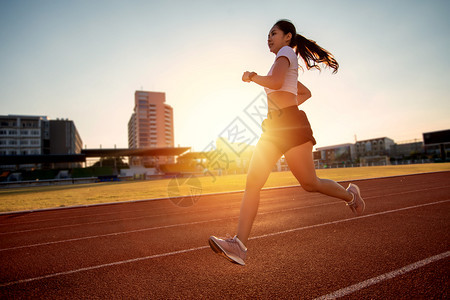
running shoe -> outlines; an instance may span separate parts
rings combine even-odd
[[[361,215],[364,212],[365,208],[365,203],[362,197],[361,196],[359,187],[357,185],[350,183],[347,189],[353,196],[353,199],[349,202],[347,202],[347,207],[348,205],[353,212],[353,213],[357,215]]]
[[[247,249],[241,241],[240,241],[236,235],[232,238],[224,239],[215,237],[214,235],[209,238],[209,244],[212,250],[232,262],[243,266],[246,265],[244,261],[246,257]]]

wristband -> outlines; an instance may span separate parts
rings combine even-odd
[[[256,75],[258,74],[254,72],[252,72],[249,74],[249,78],[251,82],[252,80],[252,78]]]

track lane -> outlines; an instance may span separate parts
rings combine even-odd
[[[246,285],[250,284],[246,275],[251,275],[255,283],[245,288],[250,288],[247,295],[262,296],[253,288],[264,284],[266,291],[265,296],[274,296],[282,286],[287,296],[295,291],[303,295],[313,295],[323,289],[323,282],[336,280],[342,285],[342,278],[335,273],[342,272],[349,272],[354,278],[361,278],[359,272],[372,275],[374,266],[380,268],[379,272],[395,267],[402,263],[404,259],[403,254],[398,257],[392,254],[398,254],[398,244],[393,244],[387,253],[380,240],[391,237],[396,232],[391,232],[374,240],[372,234],[365,238],[381,246],[381,253],[372,253],[367,256],[367,249],[358,249],[356,258],[346,256],[347,251],[355,245],[354,241],[351,227],[341,224],[342,228],[333,228],[333,226],[322,226],[319,231],[313,230],[298,231],[263,239],[256,244],[252,242],[253,251],[248,268],[248,272],[244,272],[246,268],[239,268],[213,255],[208,255],[207,246],[189,253],[152,259],[153,263],[146,261],[130,262],[128,267],[117,265],[109,266],[103,269],[92,269],[72,274],[67,274],[45,280],[45,286],[80,280],[84,283],[81,273],[88,277],[103,278],[124,273],[122,280],[126,280],[126,285],[136,283],[133,281],[129,282],[126,276],[133,268],[133,279],[148,284],[150,279],[154,280],[162,286],[152,286],[160,297],[169,296],[168,291],[174,292],[172,288],[166,289],[168,285],[164,281],[165,276],[176,275],[175,279],[168,276],[170,283],[183,288],[184,280],[192,282],[206,276],[215,283],[215,288],[225,292],[229,288],[230,280],[238,286],[241,279]],[[424,242],[413,237],[404,242],[411,248],[411,243],[420,245]],[[389,227],[406,223],[394,216],[389,218],[393,223]],[[197,290],[196,295],[205,293],[204,286],[195,288],[191,286],[190,291]],[[291,241],[296,238],[301,238],[302,245],[301,249]],[[201,266],[215,266],[220,269],[209,272]],[[317,286],[309,284],[305,280],[314,279]],[[195,269],[201,269],[207,274],[198,274]],[[344,283],[353,284],[353,278],[349,278]],[[102,296],[113,296],[104,290]],[[239,291],[227,291],[236,296]],[[271,252],[267,254],[267,245],[270,245]],[[435,249],[432,244],[427,244],[429,249]],[[324,240],[328,240],[327,246],[323,247]],[[422,249],[423,254],[428,254],[427,249]],[[364,226],[360,226],[358,230],[366,230]],[[369,267],[361,268],[361,263],[365,264]],[[178,291],[178,295],[185,295],[182,291]],[[410,230],[404,227],[401,231]],[[33,286],[37,283],[26,283]],[[123,281],[119,289],[124,287]],[[258,273],[264,278],[258,278]],[[362,256],[364,260],[358,261]],[[321,238],[316,238],[319,233]],[[133,296],[136,291],[131,291]],[[380,260],[380,254],[384,256]],[[146,291],[148,297],[150,291]],[[239,277],[235,278],[236,272]],[[418,257],[417,252],[414,258]]]
[[[198,213],[194,217],[190,216],[191,219],[171,218],[170,224],[165,224],[166,220],[159,220],[159,223],[141,222],[137,222],[131,218],[134,222],[133,225],[126,226],[122,223],[117,223],[116,226],[105,226],[98,228],[96,222],[73,225],[74,226],[83,226],[83,231],[79,236],[73,231],[68,231],[66,225],[59,227],[55,227],[36,229],[37,231],[42,230],[47,231],[39,235],[35,235],[35,231],[22,231],[16,232],[2,233],[9,238],[3,242],[0,251],[12,248],[22,248],[28,245],[15,242],[15,238],[22,239],[24,234],[32,234],[26,241],[32,246],[49,243],[58,243],[58,241],[91,239],[96,237],[111,236],[130,233],[150,231],[154,230],[188,225],[193,224],[206,223],[210,220],[223,220],[236,216],[235,211],[226,211],[232,215],[219,219],[215,218],[215,214],[200,218]],[[269,214],[271,213],[292,211],[331,205],[341,205],[342,201],[333,201],[320,204],[315,204],[308,206],[297,206],[304,203],[297,203],[293,201],[284,204],[280,207],[272,207],[267,211],[264,208],[260,210],[259,215]],[[423,192],[427,193],[433,190],[443,190],[444,196],[446,195],[446,187],[440,188],[431,188],[427,190],[415,190],[408,192],[415,197],[423,197],[417,192]],[[86,225],[94,225],[90,228],[94,231],[91,235],[86,229]],[[385,195],[382,197],[406,194],[404,192]],[[366,200],[375,198],[379,198],[379,196],[367,196]],[[69,236],[58,235],[58,230]],[[107,232],[102,232],[102,229],[107,229]],[[151,220],[151,217],[145,219]],[[49,229],[58,229],[52,231]]]
[[[178,250],[173,246],[173,241],[179,241],[181,250],[194,248],[205,243],[207,236],[212,233],[228,231],[233,232],[236,221],[236,216],[232,216],[239,211],[236,210],[230,214],[225,216],[224,220],[193,226],[186,226],[186,228],[166,229],[154,236],[142,235],[131,235],[126,238],[117,239],[109,237],[104,239],[100,238],[99,243],[90,241],[87,245],[70,245],[70,247],[57,248],[49,247],[42,251],[29,250],[29,262],[26,260],[14,260],[14,257],[9,257],[17,264],[23,263],[24,268],[32,266],[37,263],[32,259],[38,257],[50,264],[49,266],[40,266],[31,271],[29,275],[35,274],[45,276],[49,270],[55,272],[61,269],[61,272],[68,271],[72,268],[90,266],[95,262],[104,264],[112,263],[119,258],[126,259],[132,259],[137,254],[141,254],[155,255],[159,253],[167,253],[168,250]],[[277,191],[273,196],[267,198],[267,202],[261,201],[261,209],[255,224],[255,235],[260,233],[266,234],[272,230],[278,230],[286,228],[285,224],[292,225],[301,225],[306,226],[311,223],[319,224],[318,220],[322,221],[338,219],[344,216],[348,217],[346,208],[338,208],[338,203],[328,204],[331,198],[328,197],[310,200],[315,202],[322,201],[323,206],[320,204],[313,207],[298,209],[293,206],[288,206],[293,203],[299,204],[298,201],[292,201],[292,195],[305,197],[310,194],[299,195],[298,191],[293,194],[291,190],[286,197],[280,197],[281,192]],[[419,202],[423,203],[430,202],[430,199],[425,199],[429,192],[423,193],[414,193],[412,195],[405,193],[400,196],[392,197],[387,196],[379,198],[368,199],[372,212],[376,212],[379,209],[383,210],[383,205],[393,206],[394,204],[400,207],[406,202]],[[200,246],[201,248],[195,251],[176,255],[151,259],[151,261],[166,262],[176,261],[180,256],[189,260],[193,257],[199,259],[197,254],[205,252],[206,258],[202,257],[197,264],[201,265],[201,261],[206,261],[208,266],[214,266],[218,264],[222,264],[219,257],[211,256],[206,246]],[[108,277],[109,269],[114,273],[118,272],[116,268],[127,275],[129,267],[124,264],[93,270],[89,270],[79,273],[92,274],[101,278]],[[255,241],[251,241],[252,246],[252,254],[249,260],[249,269],[253,269],[250,265],[259,264],[266,264],[258,256],[257,248],[261,241],[272,239],[279,242],[282,235],[276,237],[268,237]],[[448,224],[442,221],[443,216],[434,212],[435,208],[430,212],[429,207],[423,210],[428,214],[419,213],[419,215],[424,215],[420,218],[423,223],[427,218],[432,223],[438,223],[442,227],[448,229]],[[404,211],[395,213],[396,217],[382,218],[384,223],[391,219],[399,221],[405,213],[407,216],[405,220],[416,219],[417,212],[413,213]],[[76,274],[74,273],[70,275],[50,278],[44,280],[46,285],[50,282],[65,282],[65,277],[72,278],[77,278],[84,283],[83,278],[78,278],[83,274]],[[367,192],[374,193],[367,197],[378,197],[380,189],[375,187],[380,184],[373,180],[372,182],[367,182]],[[432,191],[433,202],[437,198],[445,198],[449,193],[448,188],[443,187],[441,192],[435,193],[440,190],[436,187]],[[283,212],[271,213],[272,206],[266,206],[267,203],[277,203],[281,202],[289,205],[280,207],[286,209]],[[182,263],[174,265],[174,269],[178,268],[180,273],[184,273],[185,266],[188,262]],[[37,290],[42,290],[39,286],[39,282],[18,284],[18,286],[37,286]],[[191,287],[191,293],[199,295],[205,292],[205,290]],[[312,232],[315,239],[323,240],[323,236],[317,236],[318,227],[310,230]],[[26,278],[26,270],[19,270],[19,272],[15,272],[18,278]],[[153,293],[141,288],[137,288],[144,293],[139,295],[153,295]],[[148,267],[155,263],[144,261],[138,261],[142,264]],[[445,185],[447,176],[443,176],[439,181],[441,185]],[[271,267],[275,269],[274,274],[279,274],[280,270],[271,262]],[[448,204],[439,210],[444,213],[448,213]],[[105,249],[111,249],[118,252],[113,254],[105,253]],[[2,292],[6,290],[16,290],[12,285],[7,288],[0,289]],[[289,248],[292,242],[289,238],[284,244]],[[298,233],[303,238],[303,233],[308,231],[293,233],[295,237]],[[144,280],[142,278],[136,282],[148,282],[148,277]],[[167,268],[176,273],[177,272],[165,264],[163,268]],[[362,220],[357,219],[349,221],[358,223],[362,222]],[[87,253],[85,257],[77,258],[81,253]],[[54,292],[51,288],[45,295],[49,295]],[[369,218],[363,222],[368,221],[369,224],[375,222]],[[212,275],[207,272],[203,275],[207,278]],[[13,251],[15,255],[20,256],[20,251]],[[127,281],[126,286],[133,285],[133,282]],[[229,205],[229,203],[217,206],[220,208]],[[383,192],[391,189],[388,187],[384,186]],[[69,284],[71,291],[77,288]],[[442,229],[437,226],[436,230],[442,233]],[[278,249],[275,253],[283,253],[283,250]],[[114,290],[123,288],[123,283],[120,288],[114,286]],[[232,203],[238,203],[241,199],[236,199]],[[272,244],[268,249],[276,250]],[[346,227],[344,225],[342,231],[347,232]],[[165,283],[161,283],[161,287],[167,287]],[[185,287],[182,281],[179,287]],[[156,291],[164,292],[158,287]],[[168,288],[167,291],[173,291],[173,288]],[[5,258],[3,253],[0,252],[1,257]],[[145,277],[144,273],[136,272]],[[337,226],[337,224],[327,226],[332,227]],[[155,269],[153,267],[147,270],[150,271]],[[274,256],[278,260],[284,259]],[[2,266],[2,270],[9,271]],[[436,222],[436,219],[442,220],[440,222]],[[375,220],[382,216],[376,216]],[[317,292],[315,296],[321,296]],[[405,194],[408,199],[404,200]],[[216,212],[215,217],[220,214]],[[364,228],[369,227],[369,225],[365,225]],[[295,242],[293,248],[297,247]],[[227,263],[235,268],[236,266]],[[142,271],[141,267],[136,267]],[[433,181],[436,182],[435,176]]]
[[[416,205],[416,206],[399,209],[392,211],[387,211],[365,216],[354,218],[350,218],[336,221],[297,228],[292,229],[282,232],[275,232],[271,234],[266,234],[262,236],[257,236],[252,239],[266,238],[281,235],[287,234],[291,234],[299,231],[308,230],[314,228],[326,227],[332,225],[350,222],[360,219],[370,218],[375,216],[384,215],[401,211],[406,211],[410,210],[438,204],[440,203],[430,203],[428,204]],[[79,269],[75,270],[71,270],[54,274],[56,276],[70,274],[78,272],[87,271],[104,267],[132,262],[137,261],[156,258],[165,256],[170,255],[179,254],[177,251],[176,252],[166,253],[153,255],[148,257],[144,257],[122,261],[106,264],[88,267]],[[189,252],[194,250],[198,250],[203,249],[208,247],[204,247],[194,248],[182,250],[180,252]],[[44,274],[43,278],[38,278],[38,280],[48,278]],[[441,203],[448,203],[450,199],[446,201],[441,201]]]
[[[3,242],[0,250],[17,247],[26,247],[26,244],[22,244],[15,239],[23,240],[24,234],[31,234],[25,241],[31,245],[50,243],[56,243],[60,241],[79,239],[87,239],[99,236],[108,236],[144,231],[148,231],[198,223],[206,223],[210,220],[222,220],[216,218],[215,214],[207,214],[204,216],[197,212],[195,216],[185,215],[171,215],[170,223],[166,224],[168,218],[159,218],[159,220],[155,220],[155,216],[143,218],[142,217],[116,220],[111,220],[107,223],[99,222],[80,223],[68,226],[64,225],[57,227],[51,227],[39,228],[29,231],[25,231],[2,233],[8,239]],[[275,207],[271,205],[269,209],[263,204],[258,215],[270,214],[275,212],[292,211],[331,205],[339,205],[343,202],[332,200],[317,204],[305,205],[301,202],[285,200],[286,196],[283,201],[277,200],[283,204]],[[410,194],[412,198],[423,197],[425,193],[432,191],[437,195],[441,194],[445,197],[448,192],[448,187],[444,187],[415,190],[404,192],[398,192],[385,195],[384,193],[383,198],[401,195]],[[229,215],[221,219],[231,218],[236,215],[236,206],[233,210],[228,210]],[[366,196],[366,200],[378,198],[379,201],[381,196]],[[81,226],[82,230],[78,235],[75,227]],[[40,235],[36,235],[36,231],[45,230]],[[109,226],[97,226],[99,223],[104,225],[110,222]],[[125,221],[134,221],[127,225],[123,223]],[[304,191],[302,196],[308,196]],[[143,219],[148,219],[144,223]]]
[[[93,218],[97,220],[110,215],[114,218],[126,218],[127,216],[134,218],[137,214],[143,217],[150,211],[154,214],[162,213],[167,215],[171,207],[173,213],[180,213],[180,209],[165,199],[160,199],[155,201],[149,201],[141,200],[134,202],[113,204],[107,204],[98,206],[80,207],[42,211],[0,215],[0,229],[6,226],[11,226],[22,225],[43,222],[50,222],[54,221],[58,224],[65,224],[71,220],[76,219],[80,220]],[[365,192],[371,192],[375,190],[382,191],[390,193],[390,189],[397,189],[408,190],[412,188],[420,189],[434,187],[438,183],[431,179],[423,181],[419,175],[407,175],[376,179],[381,187],[374,188],[369,185],[367,189],[365,186],[366,182],[370,182],[370,179],[360,180],[356,181],[365,189]],[[215,194],[211,195],[202,195],[200,201],[204,204],[209,201],[213,202],[222,198],[223,194]],[[303,190],[300,187],[292,186],[281,189],[291,193],[294,198],[298,192]],[[439,176],[441,180],[446,179],[449,185],[450,183],[449,176],[443,176],[449,172],[430,173],[429,175]],[[234,199],[239,202],[242,196],[242,192],[234,192],[229,194]],[[265,189],[264,194],[278,194],[280,188]],[[49,217],[52,216],[55,218],[43,218],[42,213]],[[344,181],[340,183],[345,186],[349,183]],[[385,181],[388,181],[390,185],[384,186]],[[266,199],[262,198],[261,203]]]
[[[3,224],[3,230],[0,231],[0,235],[16,232],[24,232],[28,230],[33,231],[51,229],[61,227],[71,227],[87,225],[98,224],[113,222],[121,222],[129,220],[133,221],[141,219],[148,219],[160,216],[189,214],[208,211],[216,211],[219,207],[208,208],[204,209],[205,203],[215,201],[215,199],[210,199],[207,195],[202,201],[202,208],[187,209],[185,210],[179,208],[169,213],[169,209],[175,209],[168,199],[154,204],[160,206],[164,204],[166,213],[155,214],[155,208],[150,208],[139,210],[139,214],[136,216],[136,210],[131,211],[135,215],[128,216],[118,212],[113,218],[101,219],[99,221],[98,215],[92,215],[90,219],[85,216],[70,216],[70,222],[65,222],[66,218],[53,220],[49,219],[45,221],[58,223],[54,224],[42,224],[36,227],[35,220],[25,224],[33,226],[28,228],[18,228],[11,224]],[[428,182],[420,186],[402,183],[401,186],[392,188],[383,187],[383,189],[376,189],[383,194],[394,195],[393,191],[399,194],[403,193],[410,193],[416,191],[430,190],[436,188],[441,189],[445,186],[432,187]],[[313,200],[315,204],[321,195],[317,194],[305,194],[299,186],[286,189],[282,189],[286,199],[287,192],[292,193],[292,200],[299,200],[308,205],[308,201]],[[278,196],[279,192],[277,191],[267,191],[262,195],[261,204],[268,203],[271,201],[279,202]],[[225,209],[229,208],[240,202],[243,193],[233,194],[227,206],[221,208]],[[368,199],[379,196],[379,194],[373,195],[374,189],[368,189],[364,190],[365,194],[364,197]],[[18,225],[23,225],[23,222],[18,222]],[[115,213],[108,213],[109,216]],[[107,208],[115,207],[113,205]],[[270,193],[275,194],[271,196]]]

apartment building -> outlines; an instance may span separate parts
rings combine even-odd
[[[160,92],[140,91],[135,91],[135,104],[133,112],[128,123],[128,140],[130,149],[174,147],[173,110],[172,107],[165,103],[165,93]],[[130,165],[134,165],[155,166],[160,164],[173,162],[173,157],[147,157],[143,158],[135,157],[130,157]]]

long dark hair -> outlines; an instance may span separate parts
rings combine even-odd
[[[288,20],[279,20],[274,26],[278,27],[285,34],[292,33],[292,38],[289,46],[295,49],[296,54],[301,56],[308,70],[312,68],[316,68],[320,71],[321,69],[319,65],[317,65],[321,63],[328,67],[333,68],[333,75],[338,71],[339,65],[338,63],[332,54],[323,48],[318,45],[315,41],[308,39],[301,35],[297,33],[294,25]]]

